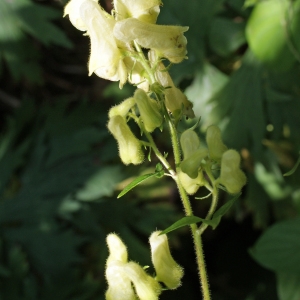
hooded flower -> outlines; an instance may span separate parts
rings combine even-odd
[[[135,18],[129,18],[117,22],[114,28],[114,35],[117,39],[122,41],[128,43],[134,40],[141,46],[148,49],[155,49],[160,55],[158,56],[167,58],[170,61],[174,63],[179,63],[185,58],[187,53],[186,48],[187,41],[183,33],[187,31],[189,27],[175,26],[169,26],[152,24],[139,20]]]
[[[83,31],[87,31],[86,35],[90,36],[91,44],[91,53],[89,63],[89,74],[90,76],[93,72],[100,77],[106,79],[113,81],[120,81],[121,88],[126,81],[128,73],[127,69],[123,61],[123,56],[121,50],[119,49],[120,43],[118,45],[116,40],[111,33],[112,33],[116,22],[113,17],[105,12],[98,4],[96,0],[72,0],[65,6],[65,15],[68,14],[73,25],[78,29]]]
[[[136,138],[127,124],[125,119],[119,115],[115,115],[110,118],[107,126],[109,130],[117,141],[119,148],[119,155],[123,163],[127,165],[131,163],[136,165],[142,163],[144,159],[144,154],[142,150],[142,145],[141,141]]]
[[[162,290],[160,285],[153,277],[149,276],[141,266],[134,262],[128,262],[127,251],[125,244],[122,241],[117,235],[112,233],[107,236],[107,242],[109,250],[109,256],[106,263],[106,277],[108,284],[108,289],[106,293],[106,300],[158,300],[158,297]],[[132,284],[133,284],[135,289],[134,290]]]
[[[167,236],[165,234],[159,235],[161,231],[157,231],[152,233],[149,240],[151,248],[152,257],[152,261],[155,268],[157,280],[162,282],[170,289],[176,289],[181,283],[181,279],[183,275],[183,270],[175,261],[172,256],[170,252]]]
[[[122,20],[128,18],[136,18],[142,21],[150,23],[156,23],[157,17],[160,11],[159,5],[161,5],[161,0],[149,0],[145,1],[131,0],[113,0],[115,11],[115,17],[117,21]]]

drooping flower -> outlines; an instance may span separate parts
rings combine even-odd
[[[136,138],[127,124],[125,119],[121,115],[117,115],[110,118],[107,126],[109,130],[113,135],[116,140],[117,140],[119,148],[119,155],[123,163],[127,165],[131,163],[136,165],[142,163],[144,159],[144,154],[142,150],[142,145],[141,141]]]
[[[149,240],[151,248],[152,257],[152,261],[155,268],[157,280],[162,282],[170,289],[176,289],[181,283],[181,279],[183,275],[183,269],[175,261],[172,256],[170,252],[167,236],[165,234],[159,235],[162,232],[158,231],[154,231],[151,235]]]
[[[175,26],[168,26],[162,25],[152,24],[139,20],[135,18],[128,18],[117,22],[114,28],[114,36],[119,40],[125,43],[129,43],[135,40],[138,44],[144,48],[150,49],[154,49],[158,52],[160,57],[165,57],[170,61],[174,63],[178,63],[185,59],[187,52],[186,47],[187,41],[183,33],[187,31],[189,27]]]
[[[127,251],[125,244],[123,242],[116,234],[112,233],[107,236],[107,242],[109,250],[109,256],[106,263],[106,277],[108,284],[108,288],[106,292],[106,300],[158,300],[158,297],[162,290],[161,286],[154,278],[147,274],[145,270],[135,262],[128,262]]]
[[[91,53],[89,61],[89,75],[94,73],[100,77],[106,79],[113,81],[120,81],[120,88],[126,82],[128,74],[127,68],[123,61],[123,55],[120,49],[120,42],[116,41],[112,33],[116,22],[113,17],[104,11],[98,4],[96,0],[72,0],[65,6],[65,15],[68,14],[73,25],[78,29],[83,31],[87,31],[86,34],[90,37],[91,43]]]
[[[129,262],[124,266],[124,270],[129,279],[131,280],[135,288],[135,290],[140,300],[158,300],[158,297],[162,290],[160,285],[154,278],[147,274],[143,268],[141,266],[134,262]]]

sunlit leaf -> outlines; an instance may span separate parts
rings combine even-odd
[[[152,173],[148,174],[145,174],[140,176],[136,178],[130,183],[121,191],[117,197],[118,198],[122,197],[124,195],[134,188],[135,187],[146,180],[152,177],[157,175],[157,173]]]

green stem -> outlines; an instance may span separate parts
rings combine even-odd
[[[213,187],[212,192],[211,190],[212,195],[212,199],[210,208],[205,218],[206,220],[210,220],[212,217],[217,207],[218,203],[218,196],[219,192],[217,187],[215,183],[215,179],[211,172],[210,166],[207,166],[205,169],[206,173],[210,180]],[[206,224],[202,223],[199,228],[197,232],[201,235],[205,230],[208,226],[208,224]]]
[[[203,300],[211,300],[209,286],[205,262],[203,249],[201,236],[198,231],[196,223],[190,226],[196,254],[196,259],[198,267],[200,279],[200,283],[202,291],[203,296]],[[169,165],[165,158],[161,155],[154,142],[151,135],[145,131],[145,134],[150,143],[153,145],[152,147],[156,155],[169,171],[171,174],[177,185],[178,189],[183,205],[186,216],[191,216],[193,214],[189,198],[180,181],[178,177],[175,173],[171,168],[166,167],[166,165]],[[164,104],[164,97],[163,93],[158,93],[157,95],[162,105],[164,115],[169,128],[174,156],[176,171],[178,175],[178,173],[181,160],[179,141],[177,131],[175,126]],[[149,76],[151,85],[156,82],[154,72],[149,64],[142,51],[140,46],[134,40],[134,45],[138,53],[140,60],[139,60],[145,69]]]
[[[196,254],[197,265],[200,277],[200,283],[202,291],[203,296],[203,300],[210,300],[210,293],[208,280],[205,262],[203,249],[201,236],[198,232],[196,223],[190,226]],[[165,108],[166,114],[166,119],[168,124],[172,142],[174,157],[176,167],[177,175],[179,170],[179,166],[181,161],[179,146],[179,141],[176,128]],[[189,198],[180,181],[178,177],[176,177],[176,182],[183,205],[185,211],[185,215],[188,216],[194,215],[193,214]]]
[[[173,178],[176,174],[174,170],[172,168],[169,163],[159,150],[156,145],[152,137],[148,132],[144,131],[144,133],[149,141],[154,152],[157,157],[169,172]]]
[[[190,227],[191,229],[195,250],[200,280],[201,289],[202,289],[203,300],[211,300],[207,273],[206,268],[203,248],[201,235],[199,233],[198,235],[197,225],[193,223]],[[179,180],[177,178],[176,182],[178,187],[179,193],[181,197],[185,212],[185,215],[188,216],[193,215],[189,199],[186,193]]]

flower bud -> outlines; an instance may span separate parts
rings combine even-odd
[[[144,154],[142,150],[142,145],[141,141],[137,139],[131,131],[125,120],[122,116],[117,115],[109,119],[108,126],[109,131],[113,134],[114,138],[117,140],[119,148],[119,154],[122,161],[126,166],[131,163],[136,165],[142,163],[144,159]]]
[[[117,39],[122,41],[128,43],[134,40],[141,46],[148,49],[154,49],[161,53],[161,56],[166,58],[170,61],[174,63],[178,63],[182,61],[186,56],[186,47],[187,41],[183,33],[187,31],[189,27],[159,25],[147,23],[134,18],[129,18],[124,20],[117,22],[114,28],[114,35]]]
[[[124,101],[117,105],[112,107],[109,111],[109,118],[111,118],[114,116],[119,115],[125,118],[130,109],[135,105],[135,99],[132,97],[125,99]]]
[[[202,161],[208,154],[208,150],[204,148],[200,148],[197,150],[192,154],[188,157],[182,161],[180,165],[182,172],[186,173],[187,175],[193,179],[195,179],[198,177],[199,169],[200,165]]]
[[[129,0],[115,0],[113,1],[116,12],[115,16],[117,21],[133,17],[145,22],[152,23],[156,23],[157,17],[160,11],[159,6],[162,2],[159,0],[149,0],[145,1]]]
[[[107,265],[105,274],[108,284],[108,289],[105,295],[107,300],[138,300],[133,289],[130,278],[127,276],[125,268],[126,263],[122,263],[121,261],[112,261]]]
[[[181,278],[183,277],[183,271],[182,267],[177,264],[171,255],[170,251],[167,237],[165,234],[159,235],[161,231],[157,231],[152,233],[149,240],[151,248],[152,257],[152,261],[155,268],[157,280],[164,283],[169,289],[175,289],[180,286],[181,282]]]
[[[195,151],[199,149],[200,145],[200,140],[198,136],[195,131],[191,129],[186,129],[181,135],[180,140],[181,148],[183,153],[184,159],[185,159],[191,156]]]
[[[143,268],[136,263],[134,262],[130,262],[125,265],[124,270],[129,279],[131,280],[135,288],[135,290],[140,300],[157,300],[159,295],[161,292],[161,287],[159,283],[152,277],[147,274]]]
[[[138,107],[142,121],[147,132],[153,132],[156,128],[161,126],[163,119],[162,114],[161,114],[158,102],[152,99],[146,94],[144,90],[138,89],[137,89],[134,94],[134,98]]]
[[[126,263],[128,259],[128,255],[126,246],[125,245],[119,237],[119,236],[113,233],[112,233],[108,235],[106,239],[110,254],[107,260],[107,264],[108,264],[112,261],[120,261],[124,263]]]
[[[156,51],[150,50],[148,53],[149,60],[151,61],[152,67],[156,68],[155,76],[161,87],[166,88],[163,89],[165,97],[165,104],[167,109],[175,116],[181,113],[186,116],[190,118],[194,118],[195,116],[193,109],[193,105],[187,98],[182,91],[175,86],[171,77],[167,71],[163,63],[162,63],[157,55]],[[156,88],[152,86],[151,88]]]
[[[241,160],[240,156],[238,152],[234,150],[228,150],[222,155],[221,166],[221,171],[220,176],[218,180],[226,189],[230,194],[236,194],[240,192],[242,188],[246,183],[247,180],[245,174],[241,171],[240,166],[240,160]]]
[[[200,171],[198,172],[198,176],[194,179],[190,177],[185,173],[183,171],[179,170],[178,175],[179,180],[183,187],[187,193],[187,194],[192,195],[196,193],[201,186],[204,186],[205,182],[205,180],[202,171]]]
[[[212,125],[207,128],[206,135],[206,140],[208,147],[210,158],[213,160],[220,162],[223,154],[227,149],[226,145],[223,144],[221,137],[221,131],[216,125]]]

